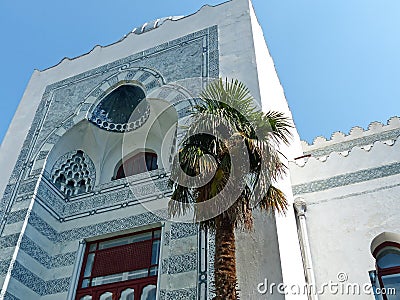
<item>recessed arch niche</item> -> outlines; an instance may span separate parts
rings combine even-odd
[[[176,142],[176,132],[178,115],[174,107],[166,101],[157,99],[147,99],[150,109],[150,113],[147,121],[139,128],[133,131],[123,133],[105,130],[85,119],[75,125],[62,135],[58,141],[52,148],[47,158],[45,169],[46,173],[51,174],[54,166],[60,157],[74,151],[81,150],[90,158],[93,163],[96,174],[94,185],[110,182],[115,175],[115,168],[123,159],[136,151],[143,151],[140,149],[149,149],[157,155],[157,163],[159,169],[168,169]]]

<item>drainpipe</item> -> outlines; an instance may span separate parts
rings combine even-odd
[[[72,276],[70,282],[70,286],[67,297],[67,300],[71,300],[75,299],[76,292],[78,284],[81,269],[83,260],[86,243],[84,239],[79,242],[79,245],[76,256],[76,261],[74,267]]]
[[[308,295],[309,300],[318,300],[318,294],[315,292],[318,291],[315,280],[315,276],[312,263],[312,259],[311,252],[306,223],[306,219],[305,215],[306,209],[306,203],[303,198],[299,197],[294,200],[294,206],[298,220],[298,223],[300,235],[300,240],[301,248],[303,256],[303,263],[305,271],[307,285],[309,286],[308,291],[312,291]]]

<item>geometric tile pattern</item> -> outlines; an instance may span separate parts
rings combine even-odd
[[[58,242],[71,241],[87,237],[92,237],[97,235],[125,229],[156,222],[162,220],[158,216],[151,213],[146,213],[138,215],[88,226],[68,230],[62,232],[58,232],[36,214],[32,212],[29,220],[29,224],[34,227],[51,241],[58,243]],[[16,260],[12,273],[13,277],[40,295],[44,295],[68,291],[69,278],[64,278],[48,281],[44,281],[36,275],[25,268]],[[24,236],[21,242],[20,246],[22,250],[45,267],[49,269],[65,266],[70,266],[74,264],[76,257],[76,252],[73,252],[51,256],[43,249],[28,237]],[[174,274],[196,270],[197,266],[197,253],[189,253],[182,255],[173,256],[162,262],[162,270],[167,270],[168,274]],[[172,225],[175,239],[196,235],[198,227],[192,224],[178,223]],[[15,234],[1,238],[4,246],[11,245],[16,241],[19,235]],[[9,260],[0,261],[0,273],[5,274],[10,262]],[[190,295],[182,291],[176,291],[169,294],[168,299],[172,299],[173,296],[180,297],[179,294]]]
[[[5,276],[8,270],[8,269],[11,259],[7,260],[0,260],[0,276]]]

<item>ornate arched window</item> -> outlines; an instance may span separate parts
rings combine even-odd
[[[371,251],[376,261],[376,271],[369,272],[376,296],[380,299],[387,300],[391,300],[400,299],[397,292],[400,291],[400,235],[393,233],[384,232],[376,237],[371,244]]]
[[[141,152],[126,160],[125,159],[118,168],[114,177],[114,179],[119,179],[127,177],[133,175],[153,170],[158,169],[157,158],[157,154],[150,152]]]
[[[96,106],[89,116],[89,121],[101,128],[109,131],[122,132],[131,131],[143,126],[149,115],[149,106],[145,98],[146,98],[144,89],[138,85],[128,84],[119,86],[106,95]]]

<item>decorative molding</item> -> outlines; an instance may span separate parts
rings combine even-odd
[[[302,140],[304,154],[310,154],[315,157],[326,156],[333,152],[338,152],[349,151],[356,146],[361,147],[373,144],[378,141],[396,140],[400,135],[400,121],[399,117],[393,117],[388,120],[387,125],[377,122],[371,122],[366,131],[360,127],[353,127],[348,135],[341,132],[336,132],[332,135],[330,141],[320,136],[314,139],[312,145]]]
[[[37,229],[40,233],[49,239],[50,241],[60,243],[58,242],[72,241],[85,238],[94,237],[109,233],[120,232],[120,231],[133,228],[151,224],[158,223],[166,219],[159,216],[161,215],[166,215],[166,211],[159,211],[155,214],[148,212],[144,213],[119,219],[117,219],[77,228],[69,229],[65,231],[58,232],[51,226],[36,214],[37,213],[32,212],[28,222],[32,226]]]
[[[119,231],[153,223],[160,221],[158,217],[150,213],[146,213],[121,219],[105,222],[99,224],[82,227],[59,232],[54,229],[36,214],[32,212],[28,223],[35,228],[42,234],[51,241],[57,243],[65,242],[87,237],[93,237],[97,235]],[[28,271],[16,262],[12,275],[16,279],[38,294],[42,295],[68,291],[69,278],[63,278],[50,281],[44,281],[34,274]],[[44,266],[49,269],[73,265],[76,257],[76,252],[55,255],[51,256],[33,241],[25,236],[22,240],[21,245],[21,249],[27,254]],[[197,252],[165,258],[162,263],[162,267],[163,273],[175,274],[197,270],[198,260]],[[189,236],[196,235],[198,229],[197,225],[182,223],[172,223],[171,230],[173,226],[174,239],[184,238]],[[3,272],[7,272],[9,261],[0,262],[0,265],[4,265]],[[51,291],[50,286],[55,283],[61,287]],[[168,295],[173,295],[178,297],[181,292],[173,291],[172,293],[168,292]],[[8,236],[9,240],[13,240],[14,236]],[[15,238],[18,239],[18,233]],[[165,232],[169,235],[172,233]]]
[[[363,152],[367,153],[376,151],[377,147],[379,152],[383,147],[387,147],[400,148],[400,143],[397,136],[397,138],[380,141],[376,141],[371,144],[367,144],[360,146],[354,146],[351,148],[344,150],[346,148],[340,148],[340,144],[336,144],[338,147],[328,153],[328,155],[319,156],[314,154],[314,152],[310,153],[311,157],[306,157],[302,159],[292,162],[299,167],[304,167],[309,165],[311,161],[318,161],[324,163],[330,161],[334,157],[353,157],[358,160],[359,156],[359,149],[363,150]],[[325,154],[324,149],[322,149],[323,151],[318,154]],[[337,152],[342,149],[343,151]],[[399,132],[400,135],[400,129]]]
[[[109,184],[102,189],[97,187],[95,191],[68,198],[56,192],[54,187],[46,179],[42,180],[38,188],[37,197],[38,202],[50,213],[56,218],[62,222],[108,211],[118,209],[122,209],[128,206],[139,205],[138,200],[142,201],[153,200],[160,196],[164,197],[171,191],[168,185],[168,178],[161,174],[155,177],[149,177],[147,173],[147,179],[144,180],[139,177],[136,184],[133,178],[128,178],[129,184],[125,180],[116,182],[112,189],[113,184]]]
[[[166,231],[164,234],[164,238],[163,243],[164,246],[169,246],[170,242],[170,232]]]
[[[164,80],[172,82],[181,79],[202,76],[218,77],[219,69],[218,50],[218,30],[216,25],[187,35],[130,56],[63,80],[47,86],[37,110],[18,159],[9,181],[12,190],[4,193],[0,203],[0,224],[2,223],[4,215],[8,208],[12,206],[14,194],[19,184],[11,186],[25,176],[29,160],[33,166],[32,157],[42,158],[47,154],[43,152],[48,151],[61,136],[55,132],[61,131],[56,128],[68,129],[75,125],[78,120],[74,116],[76,107],[88,110],[89,106],[84,107],[81,99],[88,95],[88,91],[101,84],[111,77],[129,68],[139,67],[145,65],[157,68],[166,76]],[[206,59],[203,59],[204,54],[201,50],[198,57],[190,55],[186,56],[194,61],[175,59],[181,57],[187,52],[199,48],[204,49],[203,44],[207,45]],[[32,169],[30,175],[35,176],[40,174],[40,169]],[[70,106],[66,111],[64,100],[67,96]],[[45,144],[50,147],[39,154],[40,150]],[[206,74],[198,73],[198,70],[207,70]],[[172,63],[164,63],[170,59]],[[50,143],[44,141],[49,138]]]
[[[362,170],[355,172],[331,177],[327,179],[314,181],[303,184],[295,185],[292,187],[294,195],[298,195],[303,194],[321,191],[337,187],[345,186],[374,179],[377,179],[389,176],[400,174],[400,163],[393,163],[393,164],[382,166],[380,167]]]
[[[93,102],[92,98],[98,99],[104,91],[96,92],[99,87],[103,87],[110,84],[109,80],[114,77],[120,74],[125,73],[129,74],[129,69],[153,69],[157,69],[165,78],[156,75],[157,80],[162,79],[162,82],[172,82],[180,79],[207,76],[218,77],[219,61],[214,61],[210,62],[208,58],[212,53],[218,53],[218,36],[217,26],[213,26],[168,42],[97,68],[50,85],[46,89],[46,96],[52,99],[52,112],[47,112],[46,121],[50,122],[46,128],[40,127],[38,139],[43,143],[36,143],[34,153],[37,153],[39,147],[49,149],[58,141],[61,133],[57,134],[58,130],[51,130],[66,122],[65,115],[69,116],[73,115],[85,115],[87,110]],[[144,84],[147,89],[152,89],[161,85],[155,79],[150,82]],[[195,51],[196,49],[203,49],[203,43],[209,44],[204,60],[202,51]],[[67,112],[65,106],[61,100],[67,97],[71,104]],[[73,120],[74,124],[84,119],[84,117],[72,118],[68,116],[67,120]],[[202,74],[200,70],[207,70],[206,75]],[[74,107],[78,107],[78,111],[73,110]],[[188,58],[182,61],[182,57]],[[198,53],[198,55],[193,55],[194,52]],[[83,103],[81,99],[86,99]],[[61,110],[64,114],[60,114]],[[50,142],[46,140],[50,138]],[[213,64],[212,69],[210,64]]]
[[[51,241],[57,243],[76,240],[78,238],[92,237],[109,233],[155,223],[160,220],[157,216],[147,213],[117,220],[110,221],[98,224],[69,230],[62,232],[58,232],[32,211],[29,221],[29,224]],[[23,251],[45,267],[49,269],[73,265],[76,257],[76,252],[65,253],[51,256],[44,250],[28,237],[24,236],[20,246]],[[163,259],[162,266],[163,273],[174,274],[196,270],[198,262],[197,253],[188,253],[181,255],[173,256]],[[12,276],[33,290],[41,295],[48,294],[48,288],[49,282],[44,281],[35,275],[27,272],[18,264]],[[183,238],[197,233],[197,227],[187,226],[192,224],[179,223],[174,225],[175,239]],[[50,282],[60,282],[64,284],[64,288],[60,289],[63,293],[68,288],[63,281],[68,282],[68,278],[62,278]],[[0,262],[4,268],[0,268],[0,272],[7,272],[9,261]],[[33,284],[37,286],[37,289],[32,289]],[[13,240],[14,236],[9,236],[9,240]],[[27,277],[36,276],[31,280]],[[183,232],[179,233],[180,229]]]
[[[49,254],[33,241],[26,236],[25,235],[22,239],[20,246],[20,249],[39,263],[48,269],[58,268],[61,267],[73,265],[76,257],[76,252],[72,252],[54,255],[54,256],[49,255]],[[0,260],[0,276],[6,274],[11,260],[11,258],[7,259]]]
[[[9,265],[11,260],[11,256],[9,259],[5,260],[4,261],[4,257],[3,260],[0,260],[0,277],[2,277],[6,275],[8,270]]]
[[[136,27],[122,39],[121,40],[125,39],[129,34],[133,33],[137,35],[138,35],[142,34],[151,30],[153,30],[161,26],[167,21],[176,21],[184,17],[180,16],[170,16],[168,17],[160,18],[143,24],[142,26],[138,27]]]
[[[160,87],[166,83],[162,75],[157,71],[150,68],[142,67],[126,67],[111,77],[107,78],[105,82],[101,82],[90,94],[85,97],[86,99],[84,103],[80,106],[79,112],[86,114],[86,118],[91,122],[100,128],[110,131],[121,132],[132,131],[141,127],[147,120],[150,114],[150,107],[145,99],[142,100],[137,108],[145,112],[140,116],[136,116],[136,119],[132,119],[132,115],[125,124],[115,123],[108,115],[104,115],[103,109],[100,108],[104,99],[115,90],[122,85],[132,85],[132,84],[144,89],[145,97],[153,90]]]
[[[34,190],[37,183],[37,180],[31,180],[22,182],[21,183],[18,190],[18,195],[22,195],[28,193],[32,193]]]
[[[36,158],[36,160],[41,160],[46,159],[49,153],[49,151],[45,151],[47,150],[43,151],[40,151]]]
[[[200,300],[208,300],[208,290],[209,282],[208,284],[209,259],[208,255],[209,253],[208,230],[204,229],[199,229],[198,240],[198,270],[197,299]]]
[[[347,199],[348,198],[360,196],[369,194],[386,190],[400,187],[400,184],[394,184],[396,185],[391,185],[364,191],[361,192],[349,193],[345,195],[340,196],[327,199],[319,199],[316,201],[309,201],[307,202],[307,206],[309,206],[327,202],[330,201]]]

